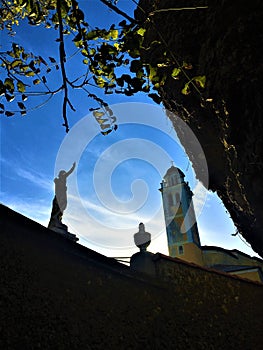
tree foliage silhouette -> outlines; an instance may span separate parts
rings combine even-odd
[[[26,106],[26,101],[34,96],[45,96],[46,100],[33,108],[38,108],[49,101],[55,94],[63,92],[62,114],[66,133],[70,130],[67,116],[68,108],[75,112],[74,106],[69,96],[69,90],[81,89],[86,92],[88,98],[93,99],[99,107],[91,109],[100,126],[104,135],[117,128],[115,116],[107,103],[88,88],[92,86],[96,86],[103,90],[106,95],[115,93],[130,96],[140,91],[145,93],[157,103],[162,101],[157,91],[164,85],[168,75],[177,80],[185,69],[189,69],[190,65],[183,62],[179,64],[169,52],[161,52],[150,64],[140,58],[142,50],[146,51],[153,47],[161,47],[161,40],[150,43],[150,47],[143,47],[144,39],[148,18],[144,23],[140,23],[119,9],[116,5],[116,1],[104,0],[98,0],[125,18],[120,23],[111,25],[109,29],[101,28],[91,28],[85,13],[76,0],[16,0],[10,1],[2,0],[2,6],[0,10],[0,29],[12,37],[12,43],[10,48],[0,53],[1,69],[4,73],[0,82],[0,94],[2,98],[0,105],[0,113],[12,118],[17,112],[24,116],[30,109]],[[55,29],[57,33],[56,39],[58,52],[57,59],[53,57],[42,57],[33,52],[27,52],[21,43],[16,43],[15,27],[26,22],[28,26],[44,26],[46,30]],[[69,78],[67,67],[68,57],[78,54],[80,64],[83,68],[81,75]],[[183,94],[188,94],[190,90],[190,84],[194,82],[203,88],[205,84],[205,77],[195,77],[188,79],[182,91]],[[49,75],[52,75],[52,81],[55,72],[60,75],[55,80],[59,82],[58,86],[49,86]],[[75,53],[70,52],[66,49],[65,40],[70,38],[75,48]],[[37,86],[42,88],[39,92],[33,88]],[[122,72],[126,66],[127,73]]]

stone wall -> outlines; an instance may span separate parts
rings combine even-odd
[[[262,285],[224,276],[218,277],[190,265],[183,269],[178,265],[176,274],[167,277],[166,281],[131,271],[127,267],[66,239],[57,234],[1,205],[0,208],[1,227],[0,240],[0,274],[1,278],[0,291],[0,349],[7,349],[132,349],[195,349],[260,349],[263,342],[262,326],[263,304],[263,290]]]

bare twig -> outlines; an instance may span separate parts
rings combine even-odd
[[[189,7],[175,8],[171,8],[161,9],[155,10],[149,13],[149,16],[151,16],[155,14],[155,13],[166,12],[178,11],[191,10],[206,9],[209,7],[207,6],[198,6],[196,7]]]

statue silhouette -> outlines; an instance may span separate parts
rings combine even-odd
[[[54,179],[55,187],[55,194],[52,205],[52,210],[50,220],[48,225],[48,229],[49,228],[55,231],[62,230],[66,231],[67,233],[67,227],[66,225],[62,223],[62,219],[63,213],[67,206],[67,190],[66,181],[68,176],[74,171],[76,165],[75,161],[70,169],[67,173],[65,170],[61,170],[58,175],[58,177]]]

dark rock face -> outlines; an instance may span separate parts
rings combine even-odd
[[[167,78],[162,86],[158,87],[158,91],[166,108],[180,116],[190,127],[195,134],[203,148],[209,168],[209,189],[217,192],[228,210],[238,230],[259,255],[263,256],[263,237],[262,233],[263,221],[263,187],[260,182],[263,176],[262,148],[262,128],[263,90],[261,84],[263,76],[263,66],[260,54],[263,38],[261,27],[263,12],[263,3],[258,0],[251,2],[243,0],[234,1],[216,0],[212,1],[164,0],[151,3],[145,0],[141,0],[140,5],[145,11],[137,9],[135,16],[143,22],[146,30],[141,56],[145,63],[156,64],[165,51],[174,63],[173,68],[185,62],[191,64],[191,69],[184,69],[177,81],[171,77],[171,67],[166,67]],[[206,86],[203,90],[197,85],[192,87],[189,95],[183,95],[181,91],[187,81],[193,77],[206,75]],[[198,159],[194,159],[189,151],[189,146],[182,131],[177,130],[178,135],[190,158],[198,178],[202,180],[202,172],[198,168]],[[193,7],[208,6],[208,8],[176,11],[170,9]],[[150,44],[155,40],[160,42],[159,46]],[[161,9],[167,9],[167,11],[157,11]]]

